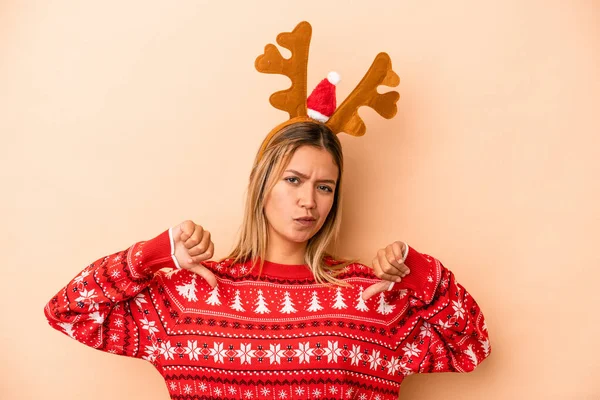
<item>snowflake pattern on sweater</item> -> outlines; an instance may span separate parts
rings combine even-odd
[[[391,290],[365,301],[360,297],[364,289],[379,281],[366,266],[357,263],[349,265],[338,277],[348,283],[350,287],[335,287],[317,284],[307,266],[285,266],[267,262],[260,272],[249,263],[232,265],[230,261],[204,263],[219,279],[215,289],[190,271],[175,269],[165,273],[162,268],[174,268],[168,231],[151,240],[137,243],[128,249],[103,258],[88,266],[46,305],[45,314],[52,327],[89,346],[112,353],[145,359],[154,364],[165,380],[172,399],[396,399],[404,377],[414,373],[470,371],[490,354],[490,346],[483,316],[476,302],[437,259],[410,248],[406,263],[412,272]]]

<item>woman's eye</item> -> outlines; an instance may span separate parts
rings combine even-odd
[[[291,183],[298,183],[299,181],[297,177],[289,177],[285,179],[287,181]]]
[[[322,186],[319,186],[319,189],[326,192],[332,193],[334,191],[329,187],[324,185],[320,185]]]

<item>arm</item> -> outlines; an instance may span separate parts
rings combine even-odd
[[[447,372],[470,372],[490,354],[490,346],[488,334],[483,315],[478,305],[471,295],[456,280],[454,274],[442,265],[440,261],[426,254],[422,254],[411,247],[404,264],[412,271],[394,286],[394,290],[405,290],[409,297],[409,318],[418,320],[414,333],[408,337],[406,346],[399,350],[401,359],[405,362],[403,368],[408,373]],[[407,362],[412,359],[412,363]]]
[[[148,307],[149,299],[145,290],[152,281],[155,272],[164,267],[175,267],[174,258],[169,231],[165,231],[154,239],[137,243],[123,251],[101,258],[87,267],[52,298],[46,306],[44,312],[49,323],[52,327],[88,346],[113,353],[135,357],[139,357],[147,335],[158,331],[152,322],[144,321],[143,317],[142,306]]]

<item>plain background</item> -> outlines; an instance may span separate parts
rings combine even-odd
[[[228,253],[239,226],[246,184],[255,151],[269,130],[288,116],[268,105],[270,93],[288,87],[287,77],[257,73],[252,63],[279,32],[292,30],[299,21],[308,20],[314,26],[308,75],[311,89],[333,69],[343,75],[337,91],[340,101],[354,88],[379,50],[388,52],[401,79],[399,113],[387,121],[368,108],[360,109],[369,131],[362,139],[341,135],[347,162],[343,230],[338,250],[369,263],[379,248],[401,239],[421,251],[435,256],[451,269],[483,308],[491,335],[492,355],[474,373],[412,376],[403,385],[400,399],[600,399],[600,324],[598,313],[600,214],[600,3],[596,1],[403,1],[153,1],[4,1],[0,3],[0,81],[1,261],[0,398],[5,399],[168,399],[165,383],[149,363],[90,350],[49,327],[43,317],[44,304],[88,263],[158,234],[185,219],[192,219],[212,231],[218,257]]]

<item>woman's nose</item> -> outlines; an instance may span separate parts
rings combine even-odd
[[[300,194],[299,202],[300,206],[307,208],[314,208],[316,205],[315,198],[315,194],[313,189],[307,185],[303,188],[300,191],[299,196]]]

